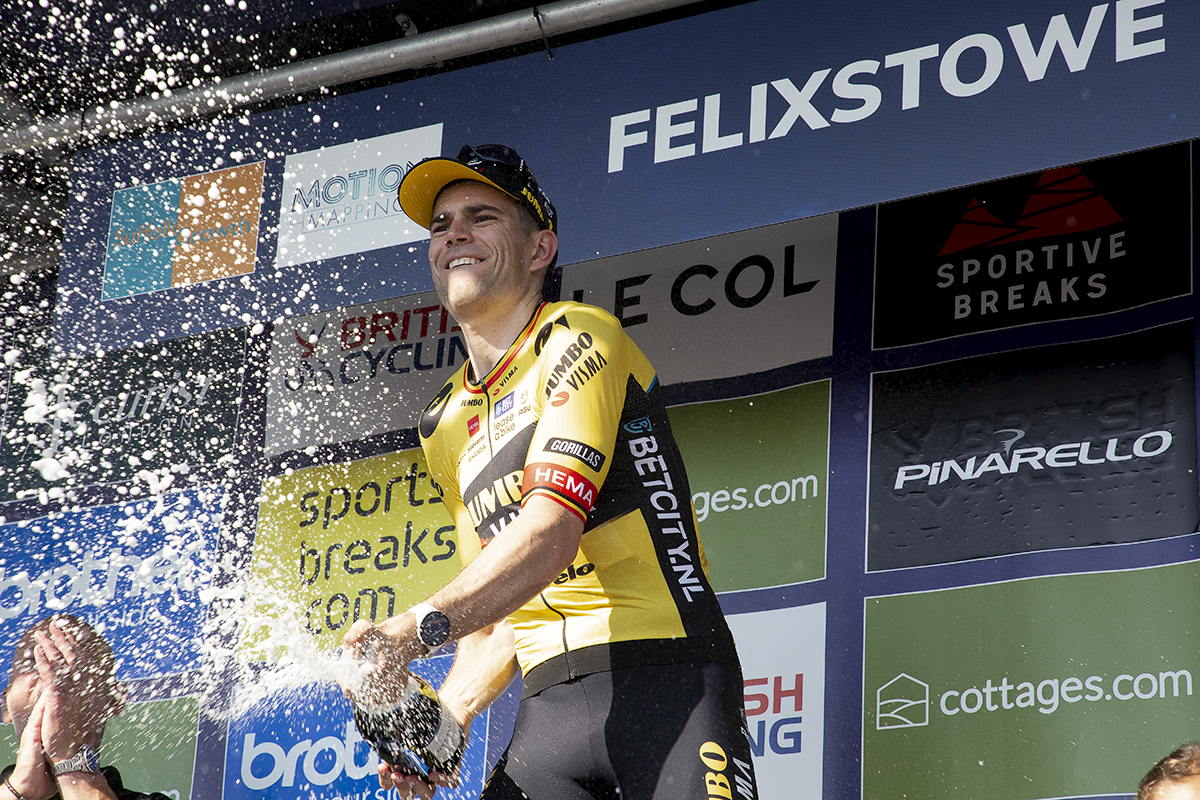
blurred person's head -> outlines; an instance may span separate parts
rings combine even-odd
[[[1146,775],[1139,784],[1136,800],[1200,800],[1200,742],[1193,742],[1181,746],[1158,762]]]
[[[35,649],[41,646],[37,640],[37,634],[52,636],[51,626],[55,626],[72,641],[76,660],[66,678],[81,691],[94,692],[92,707],[98,718],[98,728],[102,733],[104,722],[123,711],[126,697],[125,686],[116,679],[116,664],[113,652],[107,641],[86,622],[70,614],[56,614],[33,623],[23,634],[14,650],[9,678],[2,697],[2,718],[5,723],[13,723],[19,738],[44,687],[37,665]]]

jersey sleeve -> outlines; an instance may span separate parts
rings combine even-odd
[[[613,317],[597,308],[575,306],[548,322],[538,334],[538,423],[527,454],[522,483],[522,504],[535,495],[547,496],[559,502],[586,522],[609,470],[628,392],[635,383],[638,391],[644,391],[655,380],[652,366]]]

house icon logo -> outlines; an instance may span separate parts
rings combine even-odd
[[[877,690],[876,723],[876,730],[927,726],[929,719],[929,685],[902,672]]]

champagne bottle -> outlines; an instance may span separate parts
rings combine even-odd
[[[391,709],[354,704],[354,718],[363,739],[373,746],[381,758],[396,771],[427,777],[430,771],[450,775],[456,774],[466,743],[463,730],[429,683],[416,674],[409,673],[402,697]]]

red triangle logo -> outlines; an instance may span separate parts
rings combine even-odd
[[[1115,211],[1078,167],[1062,167],[1043,172],[1020,217],[1012,223],[1005,223],[994,216],[973,197],[965,213],[939,252],[941,256],[983,246],[993,246],[1027,240],[1075,234],[1101,228],[1123,221],[1122,217]]]

